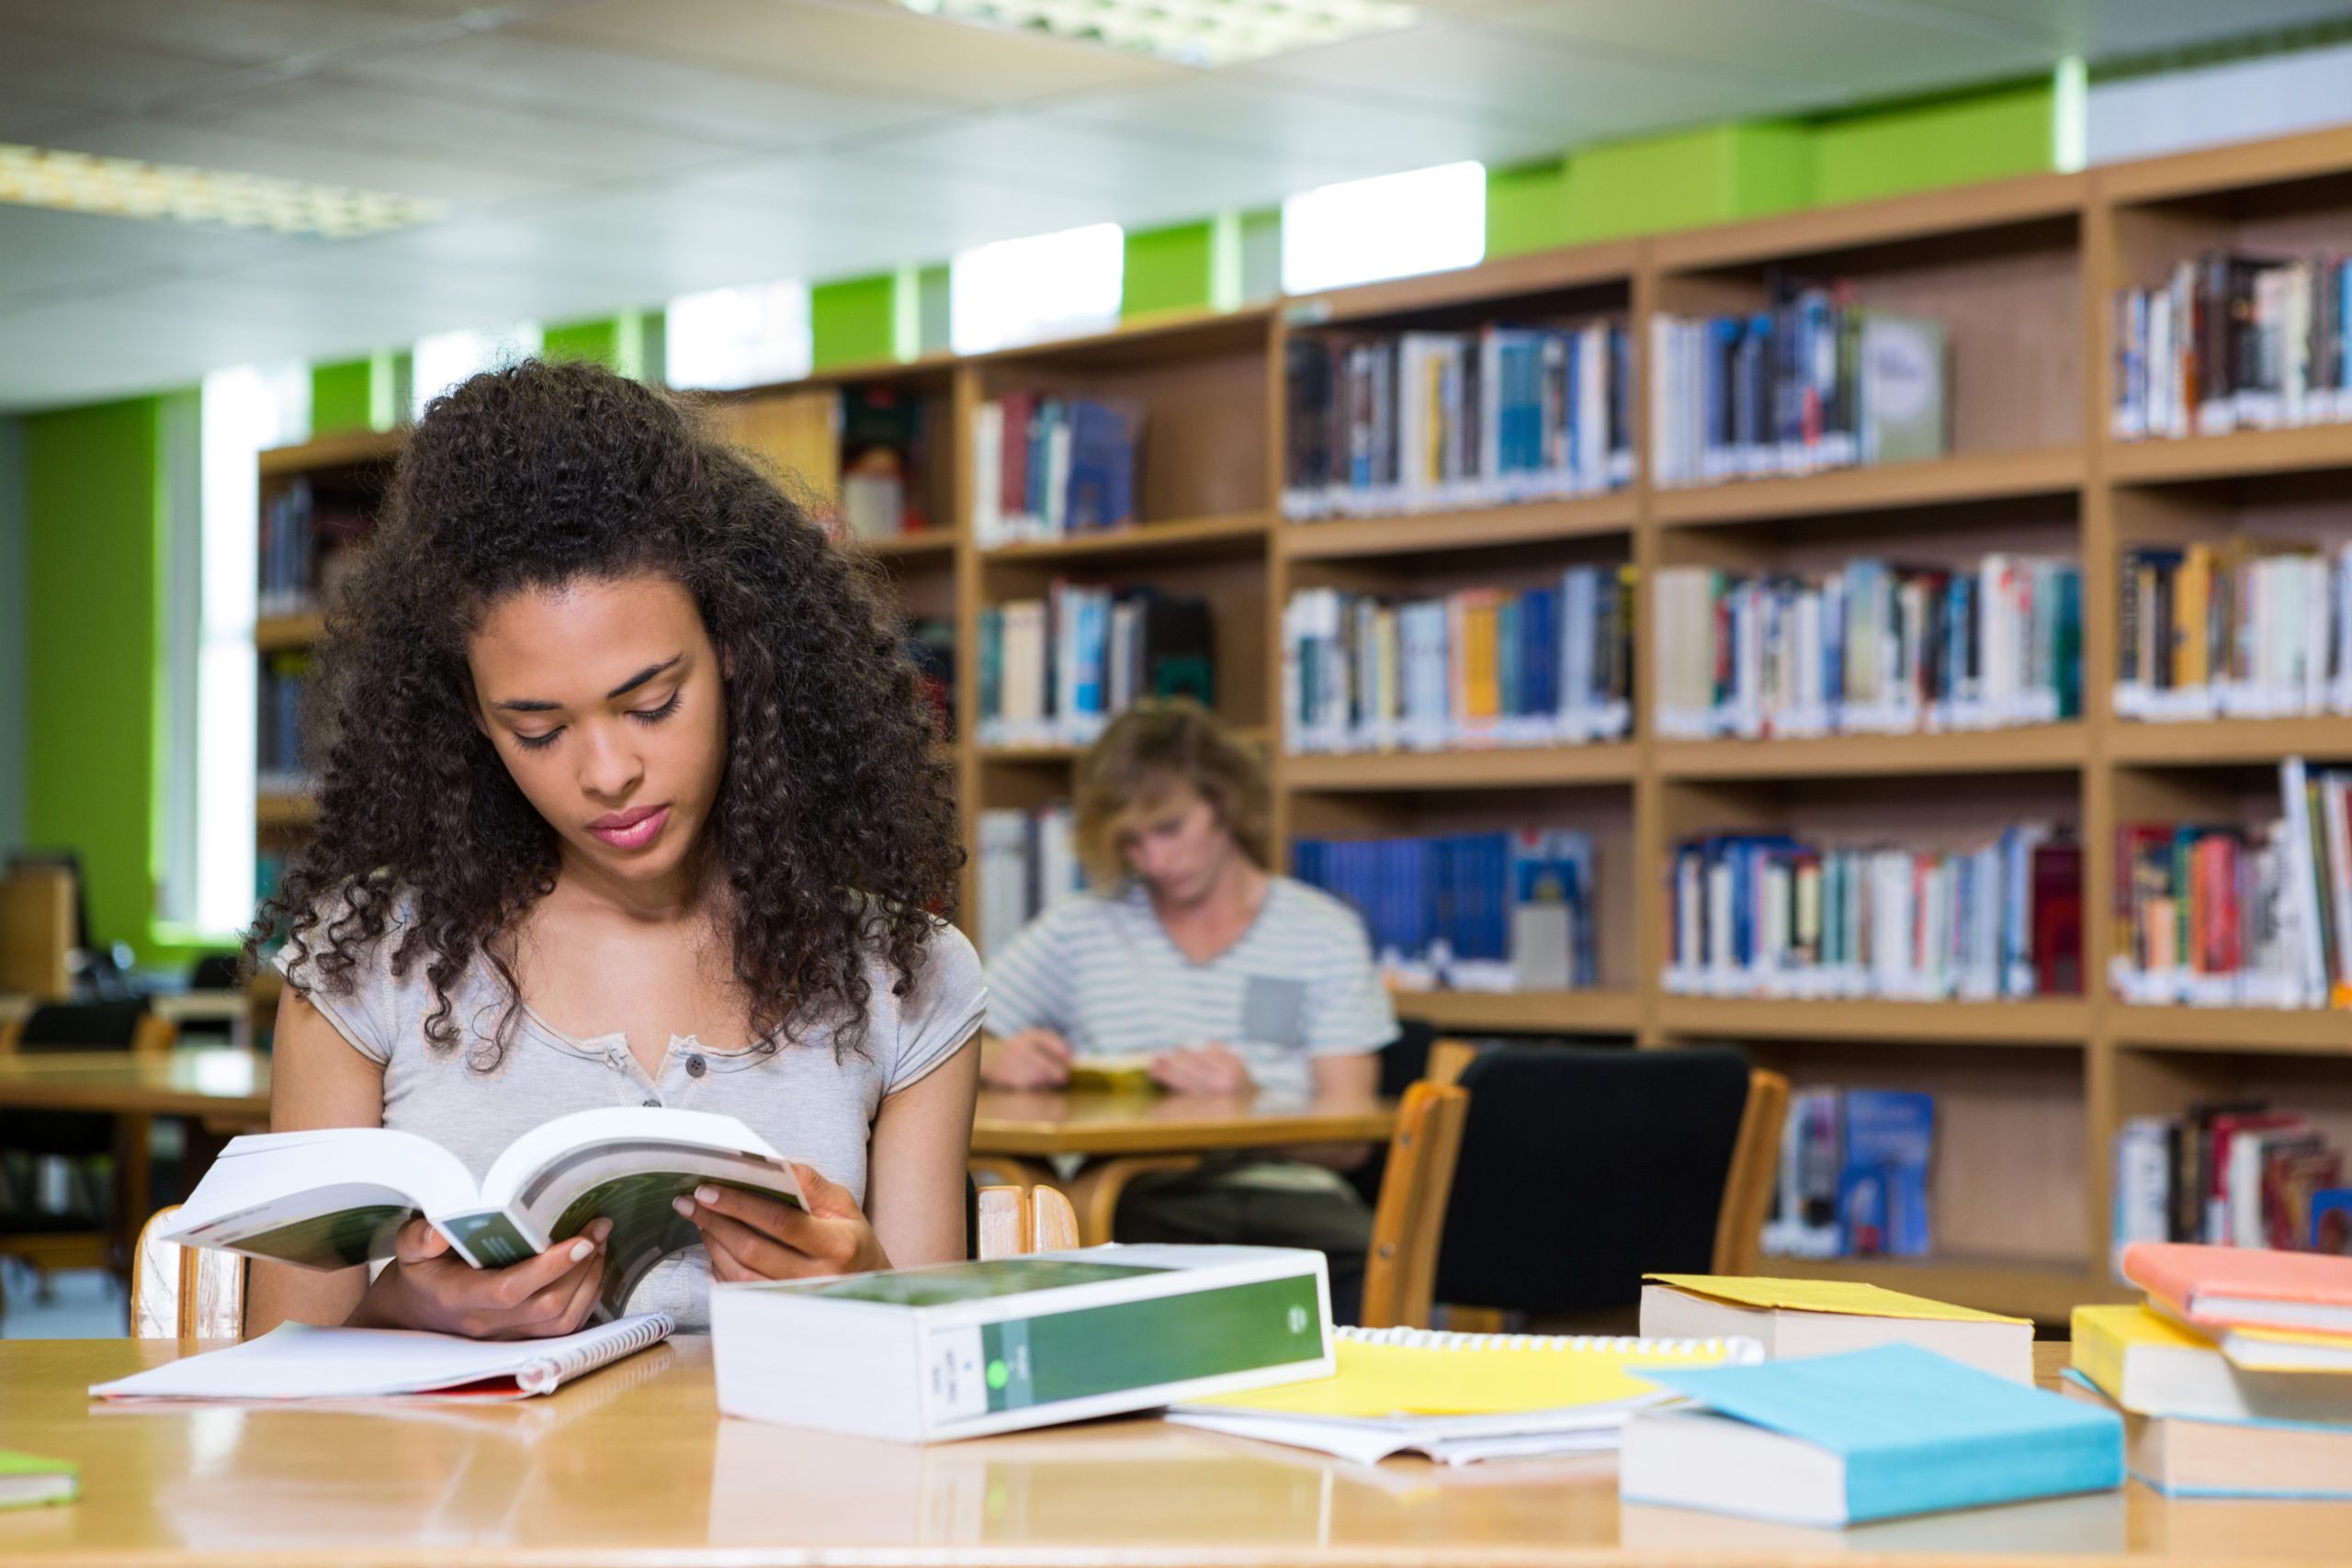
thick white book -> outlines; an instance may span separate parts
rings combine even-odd
[[[1640,1303],[1640,1331],[1645,1337],[1676,1338],[1747,1337],[1759,1342],[1772,1360],[1815,1357],[1895,1343],[1909,1343],[2026,1386],[2033,1384],[2031,1356],[2033,1324],[2028,1319],[2001,1316],[1865,1284],[1723,1276],[1648,1276]]]
[[[805,1281],[718,1284],[710,1295],[718,1399],[721,1413],[849,1435],[910,1442],[946,1440],[1159,1407],[1174,1402],[1329,1376],[1334,1366],[1325,1259],[1318,1251],[1238,1247],[1106,1247]]]
[[[575,1235],[596,1217],[610,1219],[602,1309],[616,1314],[641,1276],[663,1257],[698,1244],[699,1232],[672,1209],[673,1200],[708,1181],[800,1202],[799,1188],[785,1157],[734,1116],[663,1108],[618,1108],[578,1112],[542,1123],[511,1143],[479,1183],[456,1155],[424,1135],[380,1128],[348,1128],[245,1136],[232,1140],[187,1200],[166,1240],[313,1269],[339,1269],[390,1255],[395,1232],[420,1213],[475,1268],[507,1267]]]
[[[566,1336],[534,1340],[488,1341],[420,1331],[317,1326],[290,1321],[242,1345],[185,1357],[130,1376],[90,1387],[93,1396],[113,1399],[224,1400],[341,1400],[417,1394],[479,1400],[510,1400],[545,1393],[571,1380],[658,1343],[673,1331],[673,1319],[657,1312],[628,1317]]]

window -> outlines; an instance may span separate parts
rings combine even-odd
[[[1101,224],[1044,235],[988,244],[956,254],[951,267],[950,336],[955,352],[967,354],[1108,330],[1119,321],[1124,274],[1124,231],[1117,224]]]
[[[429,401],[480,371],[499,367],[538,354],[542,341],[540,326],[535,322],[520,322],[502,331],[487,333],[460,330],[434,334],[417,340],[413,349],[413,417],[420,418]]]
[[[795,279],[712,290],[674,298],[666,308],[665,383],[683,389],[737,389],[797,379],[810,373],[813,350],[808,288]]]
[[[1486,174],[1481,164],[1466,162],[1319,187],[1284,200],[1283,213],[1283,288],[1287,294],[1303,294],[1377,280],[1475,265],[1484,258]]]

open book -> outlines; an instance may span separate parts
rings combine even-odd
[[[601,1304],[606,1314],[617,1314],[642,1275],[663,1257],[698,1244],[699,1232],[672,1209],[673,1199],[709,1181],[801,1202],[799,1189],[785,1158],[732,1116],[663,1108],[618,1108],[578,1112],[537,1126],[506,1147],[479,1183],[453,1153],[422,1135],[388,1129],[333,1129],[239,1137],[232,1140],[187,1201],[167,1240],[316,1269],[340,1269],[390,1255],[397,1228],[420,1213],[476,1268],[503,1268],[577,1234],[598,1216],[612,1220]]]

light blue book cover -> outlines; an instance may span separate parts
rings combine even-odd
[[[1896,1344],[1850,1353],[1735,1368],[1647,1370],[1645,1375],[1720,1414],[1826,1450],[1845,1461],[1849,1521],[1870,1519],[2120,1487],[2125,1479],[2123,1426],[2114,1414],[1978,1371],[1913,1345]]]

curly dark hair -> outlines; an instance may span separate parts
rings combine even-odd
[[[515,592],[659,571],[691,592],[725,670],[729,754],[704,844],[730,897],[733,975],[751,998],[750,1032],[770,1051],[830,1023],[837,1053],[864,1049],[869,961],[882,959],[904,996],[962,865],[952,777],[913,664],[868,569],[834,546],[775,478],[709,434],[677,399],[592,365],[530,361],[475,376],[431,402],[399,457],[382,515],[329,611],[307,705],[321,758],[317,827],[247,937],[248,955],[277,927],[314,966],[314,984],[341,996],[397,919],[394,975],[422,966],[435,993],[426,1042],[446,1052],[460,1043],[450,997],[479,953],[491,961],[509,998],[494,1036],[469,1052],[485,1071],[502,1060],[516,1024],[520,988],[498,938],[554,886],[559,842],[474,722],[467,641],[492,605]]]

